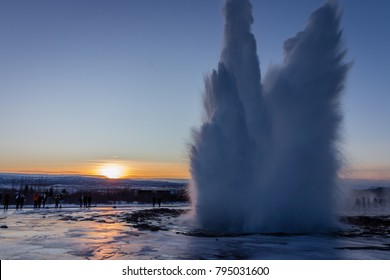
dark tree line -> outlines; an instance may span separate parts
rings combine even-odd
[[[10,203],[15,205],[17,196],[23,195],[25,199],[25,205],[32,205],[34,202],[34,196],[44,194],[47,199],[46,205],[55,204],[55,197],[60,194],[63,198],[65,204],[80,204],[80,198],[85,197],[91,197],[92,205],[99,204],[114,204],[122,202],[127,203],[131,202],[148,203],[152,203],[153,199],[160,199],[164,202],[188,202],[188,196],[185,189],[169,190],[142,190],[129,187],[127,188],[108,188],[105,190],[93,189],[93,187],[86,188],[70,192],[63,188],[56,188],[42,182],[28,182],[30,183],[24,181],[13,184],[11,188],[1,188],[0,193],[4,198],[6,194],[10,195]]]

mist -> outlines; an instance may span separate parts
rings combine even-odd
[[[284,60],[282,64],[271,66],[262,81],[255,38],[251,31],[253,20],[250,0],[226,0],[223,10],[225,18],[224,39],[219,65],[205,80],[203,124],[193,131],[193,138],[190,154],[190,169],[192,177],[191,192],[194,219],[197,225],[204,229],[222,232],[246,233],[257,232],[312,232],[328,230],[335,225],[335,206],[334,197],[337,186],[337,175],[341,167],[341,155],[339,147],[342,120],[341,97],[347,73],[350,65],[344,61],[346,51],[343,47],[340,25],[341,11],[335,2],[327,2],[310,16],[304,30],[284,42]]]

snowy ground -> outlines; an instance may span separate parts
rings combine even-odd
[[[100,206],[89,209],[81,209],[77,207],[66,207],[62,209],[35,209],[28,208],[21,210],[10,209],[6,211],[0,210],[0,259],[143,259],[390,259],[390,216],[385,211],[348,213],[344,230],[327,234],[295,235],[284,234],[268,235],[259,234],[240,236],[230,236],[206,234],[182,226],[176,216],[186,210],[186,206],[172,205],[160,210],[142,206],[122,207]]]

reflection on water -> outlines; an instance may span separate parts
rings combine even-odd
[[[0,232],[0,259],[7,259],[390,259],[390,227],[385,228],[390,223],[389,216],[382,215],[377,218],[359,218],[362,214],[357,211],[354,216],[345,220],[344,228],[333,233],[312,235],[308,234],[293,235],[285,234],[257,234],[240,236],[214,235],[192,230],[181,225],[173,218],[186,208],[177,209],[145,210],[145,208],[115,209],[102,207],[88,210],[74,208],[58,210],[52,209],[30,210],[26,209],[22,211],[10,210],[0,214],[0,226],[7,225]],[[367,225],[376,222],[376,230],[367,229]]]

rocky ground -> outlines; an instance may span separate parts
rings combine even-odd
[[[234,235],[204,231],[190,227],[183,222],[181,217],[190,211],[186,206],[181,207],[171,206],[160,208],[143,207],[115,208],[106,206],[87,209],[75,208],[52,209],[24,209],[20,211],[12,210],[0,213],[0,259],[7,259],[390,259],[390,215],[345,215],[340,218],[340,229],[327,234],[291,234],[287,233]]]

